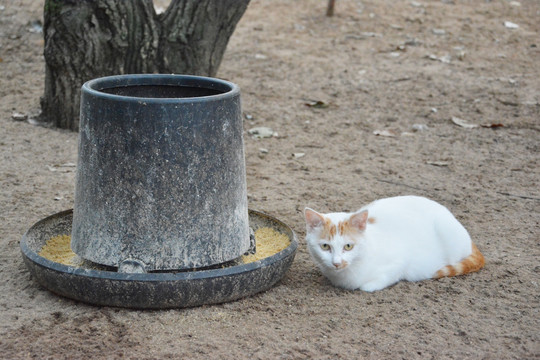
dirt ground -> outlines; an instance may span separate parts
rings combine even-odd
[[[324,17],[326,1],[253,0],[232,38],[217,76],[238,83],[242,89],[249,205],[287,222],[297,233],[301,243],[294,263],[282,281],[268,291],[230,303],[189,309],[146,311],[91,306],[56,296],[38,286],[26,270],[18,247],[21,236],[35,221],[73,206],[75,167],[62,165],[77,162],[77,134],[13,120],[14,113],[36,116],[44,86],[43,36],[34,25],[42,16],[43,1],[0,0],[0,275],[0,358],[183,359],[352,359],[357,358],[380,359],[529,359],[540,358],[540,169],[540,3],[536,0],[361,0],[338,0],[334,18]],[[403,194],[425,195],[447,206],[463,223],[488,261],[484,270],[467,276],[414,283],[403,282],[379,292],[347,291],[332,287],[316,269],[306,252],[302,211],[306,205],[322,211],[354,210],[374,199]],[[255,126],[270,126],[278,136],[254,140],[246,131]],[[453,123],[452,118],[487,127],[466,128]]]

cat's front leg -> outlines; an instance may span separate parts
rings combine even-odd
[[[367,292],[372,292],[376,291],[381,290],[397,282],[397,280],[391,279],[383,276],[376,279],[374,279],[365,283],[360,286],[360,289]]]

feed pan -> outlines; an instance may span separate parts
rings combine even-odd
[[[72,219],[72,210],[66,210],[43,219],[36,223],[23,235],[20,245],[24,260],[31,274],[40,285],[56,294],[91,304],[117,307],[158,309],[188,307],[232,301],[268,289],[281,279],[293,261],[298,245],[295,233],[287,225],[273,217],[257,211],[249,210],[249,226],[255,230],[262,227],[269,227],[288,236],[291,242],[287,248],[271,256],[252,263],[227,266],[205,270],[195,270],[174,272],[130,273],[118,273],[115,268],[107,268],[86,262],[79,267],[65,265],[48,260],[38,254],[47,240],[55,236],[71,233]]]

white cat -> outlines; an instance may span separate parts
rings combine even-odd
[[[416,281],[432,278],[460,275],[479,270],[484,264],[484,258],[472,241],[467,231],[451,213],[447,208],[429,199],[415,196],[399,196],[375,201],[353,213],[335,213],[321,214],[309,208],[305,208],[305,215],[307,232],[306,239],[311,256],[324,275],[336,286],[348,289],[360,289],[371,292],[382,289],[401,280]]]

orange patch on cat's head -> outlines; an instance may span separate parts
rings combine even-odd
[[[321,237],[326,239],[328,240],[332,240],[335,236],[337,231],[336,227],[330,219],[326,218],[324,218],[324,224],[323,229],[321,235]]]
[[[364,230],[367,223],[373,224],[376,220],[373,218],[368,218],[368,211],[362,211],[362,212],[353,214],[351,217],[344,221],[340,221],[337,225],[333,223],[330,219],[323,217],[324,221],[323,229],[320,236],[328,240],[332,240],[336,235],[343,236],[353,236],[358,234]]]
[[[304,212],[309,232],[315,230],[319,233],[320,237],[329,241],[333,240],[336,235],[345,236],[351,236],[362,232],[365,228],[367,223],[373,224],[376,220],[373,218],[368,218],[368,214],[367,210],[351,215],[351,217],[344,221],[340,221],[337,225],[333,223],[331,219],[306,207]]]
[[[349,220],[344,221],[340,222],[339,223],[338,225],[339,233],[342,237],[343,236],[349,235],[357,232],[357,228],[356,230],[351,224]]]
[[[359,233],[365,229],[365,219],[364,221],[364,225],[360,225],[362,224],[358,220],[348,219],[348,220],[340,222],[337,227],[339,232],[340,236],[354,235]],[[375,219],[374,218],[370,218],[366,221],[371,224],[375,223]]]

